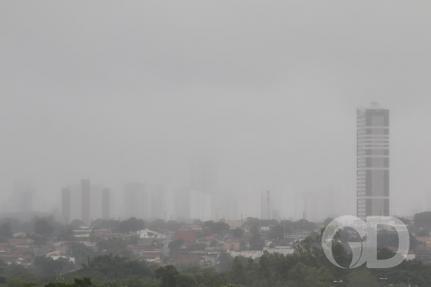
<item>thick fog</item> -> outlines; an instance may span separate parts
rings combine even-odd
[[[280,216],[284,218],[304,216],[304,198],[321,205],[323,217],[334,213],[353,214],[356,194],[355,159],[356,109],[375,100],[391,112],[391,205],[393,214],[406,215],[431,208],[431,183],[429,179],[431,156],[431,134],[429,130],[431,103],[430,69],[431,65],[430,2],[425,1],[142,1],[18,1],[0,1],[0,185],[3,211],[11,211],[17,186],[24,182],[33,189],[33,210],[58,213],[62,187],[79,185],[80,178],[90,178],[93,184],[111,188],[113,195],[113,215],[121,216],[124,185],[132,181],[162,187],[170,192],[190,187],[196,174],[203,173],[211,185],[210,192],[221,194],[226,203],[235,197],[236,216],[260,216],[261,193],[269,189],[274,196]],[[334,202],[319,200],[330,195]]]

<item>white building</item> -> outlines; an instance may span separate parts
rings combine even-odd
[[[389,110],[382,108],[377,104],[371,104],[370,107],[357,109],[357,215],[363,218],[367,216],[386,216],[390,214],[389,189]]]

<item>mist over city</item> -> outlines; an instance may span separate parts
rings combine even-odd
[[[113,255],[154,264],[159,268],[175,266],[182,275],[180,266],[214,267],[217,272],[230,272],[228,267],[219,268],[221,254],[258,260],[267,253],[298,254],[296,244],[319,233],[331,219],[344,215],[353,215],[364,221],[368,216],[393,216],[402,219],[411,234],[409,258],[431,264],[431,185],[428,175],[431,161],[430,94],[431,39],[429,35],[431,3],[424,1],[188,1],[43,1],[0,1],[0,14],[0,260],[9,266],[22,265],[41,278],[89,278],[91,273],[80,273],[80,265],[103,256]],[[38,257],[73,261],[58,274],[43,276],[32,269]],[[302,281],[249,281],[236,278],[215,286],[312,286]],[[397,281],[388,275],[370,273],[381,286],[429,286],[429,281]],[[201,283],[168,283],[151,265],[148,272],[158,285],[132,285],[137,286],[211,286]],[[337,273],[326,286],[357,286]],[[122,240],[124,250],[114,249],[99,242]],[[72,253],[71,242],[86,246],[88,253]],[[9,275],[0,272],[0,286],[9,286]],[[93,286],[80,279],[70,286]],[[22,254],[17,251],[22,244],[28,247]]]
[[[428,146],[431,140],[427,134],[429,85],[426,75],[430,59],[430,39],[424,35],[429,20],[425,8],[393,2],[383,18],[377,11],[386,11],[387,2],[325,3],[313,2],[259,3],[222,2],[207,4],[192,2],[172,3],[169,8],[151,1],[140,3],[62,3],[58,2],[18,3],[7,1],[1,4],[1,127],[3,131],[1,183],[3,198],[8,199],[16,182],[28,182],[35,191],[33,202],[34,210],[51,212],[59,208],[60,189],[75,184],[82,178],[90,178],[93,182],[110,188],[117,199],[113,211],[116,216],[123,216],[121,202],[124,185],[130,182],[163,185],[170,191],[190,187],[192,164],[212,165],[214,192],[227,194],[239,202],[238,212],[244,215],[258,215],[260,192],[267,190],[284,195],[279,208],[281,217],[301,217],[303,212],[292,212],[291,202],[307,193],[333,192],[335,197],[341,197],[345,206],[334,207],[338,213],[353,211],[355,190],[355,109],[375,101],[391,110],[391,182],[392,206],[398,215],[429,208],[424,201],[431,187],[427,180],[426,158],[431,156]],[[331,210],[326,209],[319,217],[329,215]],[[402,196],[407,192],[411,195],[407,201]],[[13,208],[7,202],[2,209]]]

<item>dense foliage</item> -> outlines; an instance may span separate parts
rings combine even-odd
[[[372,270],[362,267],[354,270],[340,269],[329,263],[320,249],[320,238],[319,234],[313,234],[296,246],[295,253],[287,256],[266,253],[260,258],[255,260],[239,257],[220,260],[227,264],[220,272],[210,269],[199,268],[179,270],[173,266],[152,266],[143,261],[134,260],[119,256],[109,255],[98,256],[83,265],[81,269],[62,273],[61,271],[65,266],[39,258],[35,267],[28,269],[17,266],[2,265],[0,269],[0,283],[4,286],[37,286],[58,287],[115,286],[150,287],[282,287],[327,287],[331,286],[350,287],[376,287],[380,286],[413,287],[431,286],[431,267],[416,261],[405,262],[396,268],[385,270],[380,269]],[[338,262],[349,262],[349,253],[343,248],[339,246],[334,249]],[[214,225],[207,228],[219,228]]]

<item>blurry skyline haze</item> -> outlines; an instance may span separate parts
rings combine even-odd
[[[218,189],[249,197],[251,193],[259,201],[259,192],[269,189],[288,194],[334,190],[341,200],[337,200],[338,210],[354,213],[356,108],[377,101],[391,112],[391,206],[394,214],[408,214],[431,207],[431,183],[429,179],[431,160],[431,134],[428,129],[431,118],[431,38],[429,34],[431,1],[224,1],[0,1],[0,130],[2,134],[0,146],[0,192],[4,207],[15,180],[30,180],[36,188],[35,209],[47,210],[58,208],[60,189],[86,176],[120,194],[126,182],[140,181],[171,186],[183,186],[189,184],[189,165],[195,159],[204,158],[214,162],[218,170]]]

